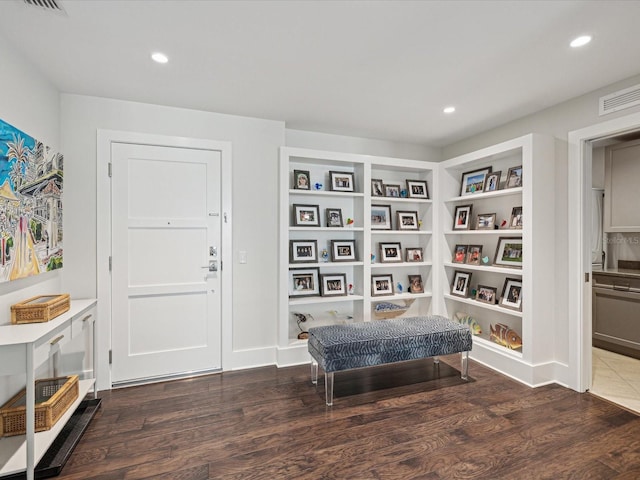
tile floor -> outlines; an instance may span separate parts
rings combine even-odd
[[[597,348],[592,349],[592,371],[593,375],[591,393],[634,411],[640,413],[640,360]]]

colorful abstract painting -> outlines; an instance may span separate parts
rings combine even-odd
[[[63,262],[63,211],[62,204],[63,182],[63,155],[53,151],[42,143],[0,119],[0,282],[15,280],[62,268]]]

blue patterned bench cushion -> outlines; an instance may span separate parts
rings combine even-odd
[[[470,351],[472,347],[472,336],[468,327],[438,315],[355,323],[347,325],[334,325],[309,328],[308,351],[325,372],[330,372],[397,362]]]

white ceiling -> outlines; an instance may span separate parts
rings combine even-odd
[[[640,1],[282,1],[58,0],[68,15],[58,15],[25,5],[21,0],[0,1],[0,32],[62,92],[115,98],[285,121],[288,128],[440,146],[448,144],[579,95],[640,73]],[[570,39],[586,32],[595,38],[589,46],[576,50],[568,46]],[[150,52],[160,50],[168,55],[171,63],[160,65],[150,62]],[[454,115],[443,115],[442,108],[450,103],[458,108]]]

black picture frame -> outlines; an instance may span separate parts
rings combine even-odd
[[[419,230],[419,226],[418,211],[396,211],[396,230]]]
[[[329,171],[329,183],[331,191],[340,192],[354,192],[354,172]]]
[[[331,262],[343,262],[356,261],[357,257],[355,240],[351,239],[347,240],[331,240]]]
[[[407,195],[408,198],[425,199],[429,199],[429,194],[427,181],[419,180],[414,180],[406,179]]]
[[[320,227],[319,210],[319,205],[293,204],[292,206],[293,210],[294,226],[311,227]]]
[[[424,260],[423,247],[409,247],[404,251],[406,252],[405,259],[406,262],[423,262]]]
[[[522,237],[499,237],[498,240],[494,262],[494,265],[518,268],[522,268],[523,254],[523,241]]]
[[[371,204],[371,230],[391,230],[392,226],[391,213],[391,207],[388,205],[375,205]]]
[[[314,263],[318,262],[317,245],[317,240],[290,240],[290,263]]]
[[[379,242],[380,263],[395,263],[403,261],[402,256],[402,250],[400,242]]]
[[[521,311],[522,309],[522,280],[519,278],[505,278],[500,300],[499,305],[511,309]]]
[[[301,268],[289,269],[289,297],[293,298],[313,296],[320,296],[319,273],[319,267],[311,267],[309,268]]]
[[[413,275],[408,275],[409,283],[409,292],[413,294],[424,293],[424,287],[423,283],[422,276],[418,274]]]
[[[489,166],[486,167],[463,173],[461,180],[461,191],[460,196],[472,195],[484,192],[484,188],[487,175],[491,173],[493,167]]]
[[[321,297],[341,296],[346,296],[348,292],[346,280],[346,274],[342,273],[338,273],[336,274],[324,274],[320,275]]]
[[[480,302],[486,303],[488,304],[495,305],[498,299],[497,288],[489,286],[482,285],[478,285],[477,287],[475,299]]]
[[[342,212],[341,208],[325,208],[325,214],[326,226],[329,228],[339,228],[344,227]]]
[[[451,295],[467,298],[468,296],[470,281],[472,273],[470,272],[459,271],[455,271],[451,288]]]
[[[464,264],[466,260],[468,245],[457,244],[454,249],[453,255],[452,258],[452,263]]]
[[[371,295],[374,296],[394,295],[393,274],[385,274],[383,275],[372,275],[371,278],[372,284],[371,286],[372,290]]]
[[[454,219],[452,230],[470,230],[471,226],[471,214],[472,216],[473,204],[467,205],[460,205],[455,207]]]
[[[500,182],[502,171],[493,171],[486,176],[485,183],[484,192],[489,192],[496,191],[500,190]]]
[[[303,190],[310,190],[311,181],[310,180],[310,172],[306,170],[293,170],[293,188]]]
[[[523,168],[521,164],[520,166],[512,167],[508,169],[508,171],[505,185],[505,189],[523,187]]]
[[[371,195],[377,197],[384,197],[384,184],[382,179],[372,179],[371,182]]]

